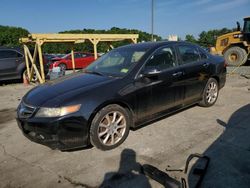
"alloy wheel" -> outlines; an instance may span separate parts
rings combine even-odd
[[[113,112],[110,112],[103,117],[99,124],[98,131],[98,137],[102,144],[109,146],[111,146],[119,142],[123,137],[125,133],[126,129],[126,120],[124,115],[120,112],[116,111],[111,111]]]
[[[218,87],[216,83],[215,82],[211,82],[211,84],[210,82],[207,88],[206,95],[206,99],[209,104],[211,104],[215,102],[217,98],[218,94]]]

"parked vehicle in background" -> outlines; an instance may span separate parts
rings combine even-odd
[[[17,122],[24,135],[31,140],[54,148],[58,148],[62,150],[79,147],[87,146],[91,144],[102,150],[106,150],[115,148],[125,140],[129,133],[129,129],[137,127],[165,115],[196,103],[202,106],[207,107],[212,106],[216,101],[218,97],[219,91],[224,85],[226,80],[226,71],[225,62],[222,57],[214,56],[208,53],[198,46],[183,42],[155,42],[153,43],[143,43],[125,46],[117,48],[102,56],[82,71],[41,85],[28,92],[23,98],[17,110]]]
[[[245,19],[244,17],[244,24],[243,29],[242,31],[239,22],[237,22],[237,31],[236,31],[219,36],[216,41],[216,47],[211,49],[211,53],[222,55],[223,55],[225,59],[229,66],[238,66],[243,65],[248,61],[246,60],[250,60],[250,17],[246,17]]]
[[[0,47],[0,80],[7,80],[22,79],[24,74],[26,74],[26,67],[24,53],[22,49],[20,48],[16,48]],[[48,72],[48,68],[45,57],[44,59],[44,64],[45,76]],[[39,59],[37,56],[37,62],[36,64],[38,68],[40,67],[39,63]],[[34,76],[34,80],[36,80],[36,76]]]
[[[44,56],[47,62],[51,61],[52,59],[57,57],[59,57],[53,54],[44,54]]]
[[[86,67],[90,64],[95,60],[94,55],[91,53],[75,52],[74,54],[75,64],[75,68],[77,69],[81,69]],[[71,54],[67,54],[66,56],[60,57],[52,58],[50,64],[50,69],[52,69],[54,67],[60,67],[62,70],[73,69],[72,63],[72,59]]]
[[[17,48],[14,48],[0,47],[0,80],[6,80],[17,79],[21,79],[24,71],[25,69],[25,65],[24,56],[22,50]]]

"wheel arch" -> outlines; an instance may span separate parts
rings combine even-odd
[[[220,84],[220,80],[219,76],[215,75],[210,78],[214,78],[218,83],[219,86]]]
[[[103,108],[109,105],[118,105],[122,107],[127,110],[132,121],[132,125],[131,123],[130,127],[134,127],[134,112],[130,106],[130,105],[123,101],[108,101],[103,103],[97,107],[95,109],[91,114],[89,120],[88,119],[88,124],[89,130],[91,125],[91,124],[96,114]]]
[[[26,70],[26,65],[24,61],[23,63],[19,64],[16,69],[18,73],[18,74],[20,77],[20,79],[22,79],[24,71]]]
[[[66,69],[68,68],[66,63],[64,62],[59,62],[58,61],[57,66],[64,65],[65,65]]]

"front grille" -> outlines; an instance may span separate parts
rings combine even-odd
[[[36,108],[30,105],[28,105],[23,102],[22,101],[18,109],[18,116],[21,118],[28,118],[32,116],[36,109]]]

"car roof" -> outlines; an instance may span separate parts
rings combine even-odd
[[[143,48],[152,48],[150,49],[156,48],[167,45],[172,44],[181,44],[192,45],[197,46],[196,44],[188,43],[190,42],[180,41],[160,41],[158,42],[144,42],[135,44],[131,44],[120,47],[118,48],[138,48],[136,47]]]
[[[10,47],[0,46],[0,50],[15,50],[19,52],[23,52],[22,48],[18,47]]]

